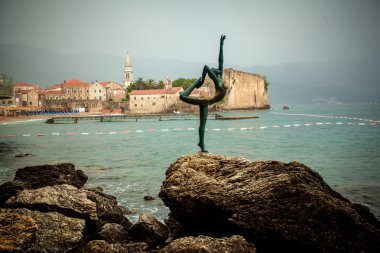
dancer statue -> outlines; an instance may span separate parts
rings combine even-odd
[[[202,76],[183,92],[180,95],[180,99],[185,102],[189,104],[195,105],[199,105],[200,115],[199,137],[199,141],[198,145],[201,149],[202,152],[207,152],[205,149],[204,139],[206,122],[208,115],[208,105],[211,105],[222,100],[226,94],[226,88],[224,85],[222,77],[223,73],[223,47],[226,36],[222,35],[220,38],[219,63],[219,68],[209,68],[206,64],[203,69]],[[213,97],[207,98],[198,98],[190,97],[191,92],[196,88],[200,88],[203,84],[205,79],[207,73],[214,83],[216,92]]]

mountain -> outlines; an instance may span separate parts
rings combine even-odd
[[[301,103],[339,101],[342,102],[359,102],[380,101],[380,56],[372,56],[367,58],[352,60],[332,61],[320,63],[293,62],[278,66],[267,67],[263,66],[255,66],[248,68],[242,68],[246,71],[252,72],[260,74],[265,74],[270,82],[269,89],[270,100],[279,103]]]
[[[333,61],[318,63],[294,62],[276,66],[262,66],[242,67],[238,65],[224,66],[244,71],[251,72],[267,76],[269,83],[269,97],[272,104],[281,103],[306,103],[335,101],[350,102],[357,102],[380,101],[380,55],[375,55],[367,58],[352,60]],[[42,87],[59,83],[65,80],[75,78],[90,82],[95,80],[104,81],[109,80],[122,83],[124,67],[124,56],[115,56],[94,52],[88,52],[73,54],[61,54],[47,50],[31,48],[24,46],[4,44],[0,44],[0,72],[10,75],[18,82],[29,82],[38,84]],[[180,77],[190,78],[200,76],[204,64],[213,65],[209,63],[191,62],[186,62],[174,59],[154,57],[135,57],[131,56],[135,79],[140,76],[144,79],[164,80],[168,77],[173,80]]]

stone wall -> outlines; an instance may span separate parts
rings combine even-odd
[[[226,96],[218,106],[221,109],[231,110],[248,109],[265,109],[270,108],[268,94],[265,88],[264,79],[259,75],[252,73],[245,72],[232,69],[233,68],[224,69],[223,79],[226,87],[228,87]],[[205,82],[207,87],[210,94],[214,94],[215,91],[213,82],[208,76]]]
[[[85,108],[85,111],[88,112],[93,113],[102,111],[104,109],[112,111],[115,109],[121,109],[122,113],[129,110],[129,102],[117,102],[111,101],[89,100],[79,100],[75,101],[63,100],[44,100],[43,105],[44,109],[49,110],[61,110],[65,111],[73,109],[81,108]]]

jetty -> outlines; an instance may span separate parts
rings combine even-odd
[[[234,120],[251,119],[256,119],[260,117],[256,116],[235,116],[227,117],[219,114],[215,114],[215,119],[218,120]]]
[[[59,122],[65,122],[69,121],[70,122],[77,123],[84,120],[91,120],[95,121],[106,122],[118,120],[132,120],[136,121],[143,119],[156,119],[160,121],[167,120],[192,120],[199,119],[199,114],[184,114],[179,114],[120,114],[100,115],[78,116],[58,116],[47,119],[45,123],[52,124]],[[212,113],[208,113],[208,119],[216,119],[216,114]]]

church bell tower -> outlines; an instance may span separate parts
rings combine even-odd
[[[131,62],[130,57],[127,51],[125,62],[124,75],[124,84],[126,87],[127,88],[133,81],[133,74]]]

